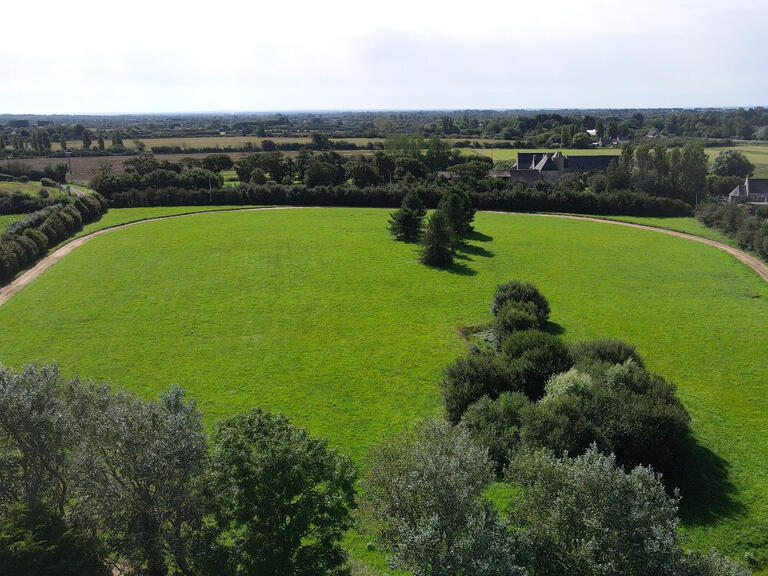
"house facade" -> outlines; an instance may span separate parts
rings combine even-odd
[[[567,173],[578,172],[604,171],[613,160],[618,157],[607,155],[575,155],[565,156],[558,151],[553,153],[538,153],[518,152],[517,161],[512,170],[495,170],[490,172],[491,176],[509,180],[520,181],[531,184],[541,180],[554,182]]]
[[[768,204],[768,179],[758,179],[747,177],[744,183],[736,187],[728,196],[728,202],[734,204]]]

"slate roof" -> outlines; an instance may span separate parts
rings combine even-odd
[[[749,195],[758,194],[768,194],[768,179],[758,179],[748,178],[748,187]]]
[[[603,170],[607,169],[611,161],[615,160],[619,157],[610,155],[572,155],[566,157],[567,162],[565,167],[571,170],[588,171],[599,170]]]

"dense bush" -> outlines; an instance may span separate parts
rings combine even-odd
[[[739,247],[758,253],[764,260],[768,260],[768,224],[765,219],[767,215],[764,207],[755,208],[747,205],[741,205],[722,203],[711,202],[700,204],[696,213],[696,217],[705,224],[722,232],[736,241]]]
[[[547,381],[556,374],[567,371],[573,363],[569,350],[560,338],[551,334],[537,330],[525,330],[511,333],[502,343],[502,350],[509,362],[509,367],[524,383],[524,391],[529,398],[536,400],[543,396]]]
[[[502,306],[497,312],[494,321],[493,327],[498,341],[502,341],[513,332],[520,330],[528,330],[541,327],[537,314],[537,310],[534,304],[530,302],[521,302],[509,301]]]
[[[496,398],[503,392],[520,390],[522,386],[520,382],[515,380],[515,376],[510,370],[503,358],[494,354],[477,354],[461,358],[446,368],[442,382],[442,388],[444,403],[448,419],[454,423],[458,423],[466,410],[470,405],[484,396]]]
[[[603,362],[613,364],[621,364],[631,359],[638,365],[642,367],[643,363],[642,359],[636,351],[634,346],[617,339],[599,339],[599,340],[576,342],[570,346],[571,355],[576,366],[582,363]]]
[[[549,318],[550,310],[549,304],[546,299],[533,284],[515,280],[502,284],[498,286],[494,295],[491,311],[496,316],[500,310],[507,302],[528,303],[532,304],[534,308],[532,310],[535,314],[539,325],[543,326]]]
[[[53,180],[49,178],[42,178],[41,181],[41,185],[44,187],[50,187],[54,188],[57,187],[57,183]]]

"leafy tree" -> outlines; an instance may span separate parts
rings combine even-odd
[[[68,526],[61,516],[43,504],[38,503],[31,506],[21,505],[13,505],[0,519],[0,575],[9,576],[107,576],[110,572],[101,559],[101,552],[98,541],[84,531]]]
[[[443,267],[449,266],[453,264],[454,252],[456,244],[456,237],[454,229],[448,217],[443,211],[438,209],[431,216],[428,220],[422,240],[423,248],[421,252],[421,262],[428,266]]]
[[[397,239],[412,242],[416,241],[421,237],[423,230],[423,221],[426,215],[426,209],[417,192],[413,190],[409,190],[405,195],[402,201],[400,209],[390,215],[389,228],[390,234]]]
[[[175,386],[154,402],[144,402],[124,392],[114,394],[105,386],[72,386],[70,391],[72,412],[77,415],[82,442],[75,455],[76,487],[78,514],[96,519],[103,528],[104,542],[132,566],[149,576],[166,576],[170,561],[181,574],[190,574],[189,560],[192,544],[189,538],[200,524],[202,508],[195,486],[204,469],[206,458],[206,442],[201,415],[192,401],[185,401],[183,391]]]
[[[86,128],[85,127],[82,133],[82,146],[84,150],[89,150],[92,142],[92,139],[90,131]]]
[[[706,177],[708,170],[708,160],[702,144],[694,141],[690,141],[685,143],[681,150],[680,157],[680,182],[683,199],[692,204],[701,196],[706,193],[707,186]]]
[[[659,476],[651,468],[637,467],[628,472],[617,466],[614,456],[601,455],[594,446],[584,454],[573,459],[566,456],[558,458],[547,452],[533,452],[517,456],[510,465],[508,478],[523,490],[514,497],[509,508],[512,522],[530,538],[532,572],[540,576],[618,574],[630,576],[688,574],[715,576],[745,576],[748,572],[734,563],[716,555],[705,557],[699,554],[686,555],[681,549],[678,532],[677,495],[668,496]]]
[[[217,173],[225,170],[229,170],[233,167],[234,163],[231,157],[226,154],[212,154],[202,159],[202,167],[213,172]]]
[[[755,167],[747,158],[743,153],[737,150],[726,150],[719,153],[713,163],[713,172],[720,176],[737,176],[743,178],[750,176],[754,173]]]
[[[315,150],[328,150],[331,146],[330,138],[326,135],[318,132],[313,132],[311,136],[312,148]]]
[[[312,187],[326,185],[333,185],[337,183],[337,166],[329,162],[323,161],[316,157],[308,161],[304,174],[304,182],[308,187]]]
[[[103,136],[103,132],[99,131],[97,143],[98,147],[98,150],[103,151],[105,148],[105,142]]]
[[[424,162],[429,170],[433,172],[445,170],[451,160],[450,149],[446,143],[436,136],[432,136],[427,143],[427,149],[425,155]]]
[[[211,569],[218,574],[281,576],[326,574],[340,568],[346,559],[339,541],[351,524],[350,512],[354,505],[355,468],[350,459],[328,448],[326,442],[310,437],[306,431],[292,426],[284,416],[270,414],[254,409],[220,423],[214,434],[209,482],[215,501],[210,547],[214,550]]]
[[[444,576],[460,574],[479,576],[523,575],[525,571],[518,563],[516,555],[519,547],[484,494],[493,479],[493,467],[486,450],[476,443],[464,429],[436,420],[428,420],[408,430],[387,435],[371,454],[370,465],[363,484],[365,499],[362,508],[364,521],[376,534],[380,543],[389,554],[390,564],[395,568],[411,571],[416,576]]]
[[[346,177],[352,180],[355,186],[362,187],[376,185],[379,181],[379,175],[374,163],[362,156],[348,161],[345,166]]]
[[[524,384],[523,390],[533,400],[537,400],[543,395],[546,383],[552,376],[568,370],[572,365],[572,359],[567,346],[557,336],[537,330],[513,331],[502,343],[503,354],[509,359],[510,368]]]
[[[28,364],[19,373],[0,367],[0,509],[21,501],[31,510],[42,503],[52,506],[62,515],[68,496],[68,467],[67,452],[73,440],[73,431],[67,408],[59,393],[61,380],[58,368],[54,365],[37,366]]]

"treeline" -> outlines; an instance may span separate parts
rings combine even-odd
[[[145,189],[114,193],[109,198],[111,207],[163,206],[190,205],[195,206],[218,205],[281,205],[398,208],[408,190],[415,190],[428,208],[436,208],[441,196],[452,184],[432,183],[414,183],[360,188],[348,185],[308,187],[303,185],[251,184],[209,190],[186,190],[178,188]],[[469,196],[476,209],[514,211],[569,212],[587,214],[654,216],[691,216],[691,207],[679,200],[626,191],[597,193],[589,190],[569,190],[545,183],[532,188],[518,183],[508,188],[485,192],[469,190]]]
[[[43,169],[36,169],[24,162],[10,161],[0,166],[0,176],[5,175],[37,181],[46,178],[50,179],[58,183],[65,183],[68,170],[67,165],[63,163],[51,164],[46,165]]]
[[[343,573],[346,556],[340,541],[351,524],[357,473],[352,461],[283,418],[254,409],[220,422],[208,437],[198,408],[175,386],[152,402],[80,379],[64,380],[55,366],[27,366],[19,373],[0,367],[0,542],[0,567],[4,576],[108,576],[116,573],[149,576],[183,575],[188,576],[291,576]]]
[[[475,576],[560,576],[565,573],[592,576],[611,574],[690,576],[745,576],[748,569],[714,552],[707,554],[683,551],[677,514],[679,497],[668,474],[682,466],[690,421],[670,382],[647,371],[633,347],[620,341],[605,340],[567,344],[545,330],[551,308],[542,294],[532,285],[514,281],[498,286],[492,305],[494,319],[482,340],[482,348],[447,368],[443,388],[447,420],[429,419],[403,431],[390,432],[370,454],[362,486],[361,525],[371,531],[393,567],[420,576],[469,573]],[[503,482],[509,495],[495,505],[487,497],[492,482]]]
[[[707,226],[717,229],[735,241],[740,248],[753,251],[768,262],[768,207],[731,204],[722,202],[709,202],[700,204],[696,212],[696,217]]]
[[[462,139],[479,138],[493,139],[501,143],[512,141],[524,142],[533,147],[580,147],[584,142],[641,139],[649,135],[670,138],[743,139],[768,140],[768,111],[763,107],[724,110],[720,109],[695,110],[673,109],[577,110],[542,111],[510,110],[506,111],[488,110],[293,113],[239,115],[187,115],[162,118],[135,116],[113,117],[85,116],[72,118],[23,116],[0,118],[0,148],[8,146],[18,150],[30,150],[33,146],[33,134],[37,131],[44,147],[46,140],[65,144],[74,140],[103,151],[105,140],[117,141],[119,146],[132,139],[170,137],[217,136],[223,134],[264,138],[287,136],[306,137],[315,133],[334,138],[386,138],[393,134],[414,134]],[[588,136],[586,130],[595,130],[595,137]]]
[[[5,230],[0,238],[0,284],[10,280],[19,272],[34,263],[52,247],[58,244],[80,230],[85,224],[98,220],[107,209],[107,200],[98,194],[77,197],[43,208],[12,224]]]

